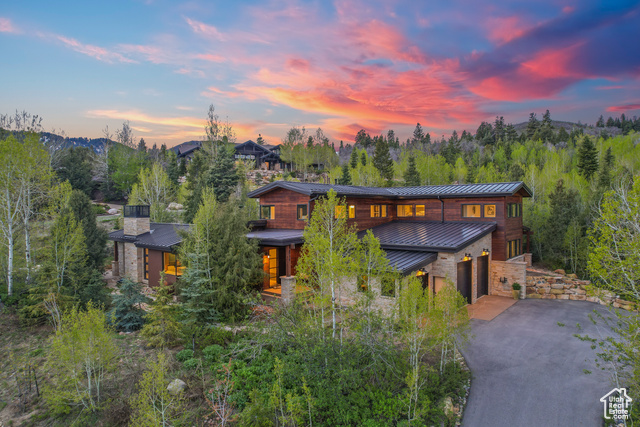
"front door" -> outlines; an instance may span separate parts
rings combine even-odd
[[[457,264],[457,289],[466,299],[468,304],[471,304],[471,283],[472,261],[464,261]]]
[[[478,298],[485,295],[488,295],[488,255],[477,257],[477,296]]]
[[[263,289],[266,290],[271,289],[275,289],[279,287],[279,265],[278,248],[267,248],[263,254],[263,269],[265,274],[264,278]]]

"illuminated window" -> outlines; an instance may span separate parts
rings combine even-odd
[[[397,216],[400,217],[412,217],[413,215],[413,205],[397,205]]]
[[[508,259],[516,256],[521,255],[522,251],[521,244],[521,239],[519,239],[515,240],[509,241],[507,247],[508,251],[508,255],[507,257]]]
[[[177,256],[173,253],[165,252],[164,255],[164,272],[169,275],[180,276],[182,275],[185,268],[181,263]]]
[[[484,217],[491,218],[492,218],[496,217],[496,205],[484,205]]]
[[[416,217],[421,216],[425,216],[425,205],[416,205]]]
[[[275,217],[275,206],[271,205],[261,205],[260,208],[260,218],[263,219],[274,219]]]
[[[482,215],[481,205],[463,205],[462,208],[462,217],[469,218],[480,218]]]
[[[372,205],[370,206],[371,216],[372,218],[387,217],[387,205]]]
[[[146,247],[144,250],[144,279],[149,279],[149,251]]]
[[[297,205],[297,219],[300,220],[307,220],[308,218],[308,206],[305,204],[301,204]]]
[[[335,207],[335,218],[345,218],[346,212],[348,212],[348,218],[352,219],[355,218],[355,205],[348,205],[348,211],[344,205],[340,205]]]

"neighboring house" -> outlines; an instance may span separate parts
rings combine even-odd
[[[234,147],[235,152],[234,156],[236,160],[246,160],[255,161],[255,168],[267,170],[283,170],[287,164],[280,159],[280,153],[281,145],[260,145],[251,140],[241,143],[237,143]],[[174,151],[179,159],[185,158],[189,162],[197,151],[203,147],[201,141],[190,141],[174,146],[170,150]]]
[[[525,283],[526,265],[530,263],[529,244],[530,233],[522,224],[522,199],[532,194],[523,182],[383,188],[277,181],[249,193],[249,197],[259,199],[261,220],[251,222],[252,230],[247,237],[258,240],[263,257],[265,277],[262,287],[264,293],[288,298],[292,297],[297,261],[304,243],[303,230],[318,199],[324,197],[332,189],[346,200],[346,211],[336,213],[345,215],[349,225],[354,225],[361,234],[369,228],[379,240],[390,263],[399,274],[419,276],[424,287],[437,292],[447,278],[451,280],[470,304],[483,295],[512,296],[511,286],[514,282]],[[142,218],[130,216],[140,207],[131,207],[128,217],[125,209],[125,229],[111,233],[110,238],[116,241],[116,257],[119,273],[143,281],[145,274],[150,284],[156,283],[160,273],[151,273],[160,263],[150,259],[173,260],[170,255],[180,239],[177,231],[189,226],[168,224],[132,225]],[[395,288],[378,283],[374,291],[377,303],[383,306],[394,299]],[[344,299],[350,300],[359,287],[355,277],[345,280]],[[161,268],[173,268],[165,262]],[[149,261],[144,261],[148,252]]]

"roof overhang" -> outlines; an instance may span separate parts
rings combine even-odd
[[[401,250],[386,250],[385,253],[391,267],[399,273],[405,276],[411,274],[411,273],[432,263],[437,260],[437,253],[431,252],[421,252]]]
[[[300,244],[304,242],[303,235],[303,230],[283,229],[267,229],[265,230],[260,230],[247,233],[247,238],[257,240],[261,246],[286,246],[292,244]]]

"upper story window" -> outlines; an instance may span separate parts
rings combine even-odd
[[[270,219],[275,219],[275,206],[271,205],[261,205],[260,208],[260,218],[269,220]]]
[[[495,218],[496,216],[496,205],[492,204],[487,204],[489,205],[484,205],[484,217],[489,218]]]
[[[177,256],[174,254],[169,252],[165,252],[163,262],[164,272],[167,274],[177,276],[181,276],[185,268],[181,263]]]
[[[297,219],[300,220],[308,220],[308,206],[305,204],[298,204],[297,207]]]
[[[522,215],[522,204],[520,203],[509,203],[507,206],[507,217],[510,218],[521,217]]]
[[[387,205],[371,205],[370,208],[371,216],[372,218],[387,217]]]
[[[412,217],[413,215],[413,205],[397,205],[397,216],[400,217]]]
[[[416,205],[415,208],[415,216],[417,217],[421,216],[425,216],[426,212],[425,207],[425,205]]]
[[[462,217],[465,218],[478,218],[482,217],[482,212],[481,205],[477,205],[473,204],[475,205],[462,205]]]
[[[348,211],[348,218],[351,219],[355,218],[355,205],[349,205],[348,207],[343,205],[340,205],[335,207],[335,218],[345,218]]]
[[[521,239],[516,239],[518,240],[514,240],[508,241],[507,248],[507,253],[508,251],[507,258],[509,259],[511,258],[522,254],[522,250]]]

